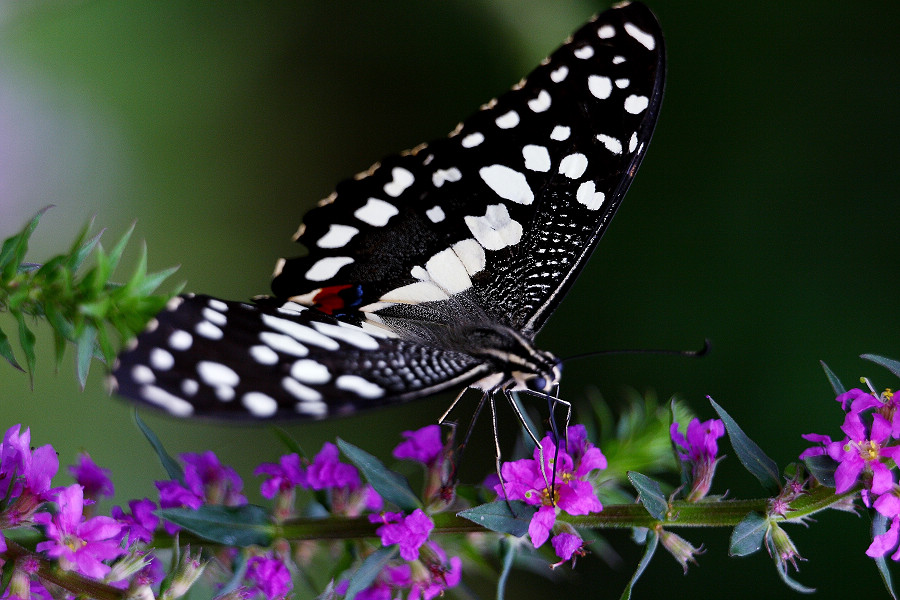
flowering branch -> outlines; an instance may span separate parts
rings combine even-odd
[[[674,402],[667,411],[644,399],[635,400],[617,427],[612,427],[604,406],[584,423],[569,427],[560,439],[547,434],[528,455],[505,463],[480,486],[448,481],[457,447],[435,424],[404,433],[393,459],[414,464],[422,473],[422,488],[415,492],[406,478],[374,456],[342,440],[326,443],[314,457],[304,456],[298,443],[280,434],[289,452],[255,470],[266,506],[248,504],[240,475],[208,451],[172,458],[152,431],[136,419],[170,478],[156,483],[158,498],[133,499],[103,515],[95,514],[96,500],[115,495],[110,473],[83,454],[70,469],[76,484],[52,488],[60,460],[52,446],[31,447],[29,429],[14,424],[0,441],[0,521],[1,600],[89,597],[100,599],[177,600],[204,579],[223,600],[284,599],[298,587],[327,599],[432,598],[456,587],[467,570],[486,566],[496,544],[484,544],[485,536],[529,541],[503,544],[498,586],[507,581],[517,553],[533,550],[547,568],[571,565],[590,552],[587,538],[604,529],[631,529],[646,550],[624,595],[628,596],[660,546],[687,571],[702,551],[673,531],[725,526],[732,530],[730,554],[740,556],[767,549],[782,580],[795,591],[812,591],[789,577],[802,557],[783,526],[810,523],[810,517],[826,509],[857,511],[856,500],[875,515],[872,542],[868,550],[893,597],[886,557],[900,562],[900,485],[897,480],[900,445],[900,398],[890,390],[846,389],[825,366],[844,416],[839,439],[811,432],[802,437],[813,444],[782,471],[718,403],[710,401],[719,418],[701,421]],[[9,312],[18,324],[20,348],[30,373],[35,365],[33,334],[24,323],[25,314],[47,319],[54,331],[58,361],[67,340],[76,344],[76,368],[83,383],[91,357],[113,357],[107,326],[126,337],[136,331],[169,297],[152,293],[169,271],[147,276],[144,258],[126,285],[107,281],[122,254],[128,235],[107,254],[85,230],[69,252],[38,266],[22,262],[40,213],[23,231],[0,245],[0,311]],[[727,436],[738,459],[768,493],[756,499],[729,499],[713,494],[720,439]],[[8,338],[0,331],[0,355],[20,369]],[[900,362],[867,354],[866,358],[900,376]],[[89,255],[96,265],[80,271]]]

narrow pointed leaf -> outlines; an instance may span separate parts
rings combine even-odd
[[[629,600],[631,596],[633,588],[647,567],[655,552],[658,545],[659,537],[655,531],[648,531],[646,538],[646,549],[636,569],[634,574],[620,597],[621,600]]]
[[[68,259],[68,267],[70,271],[75,272],[81,267],[84,261],[96,247],[105,230],[102,230],[92,238],[80,246]]]
[[[20,233],[5,240],[0,250],[0,268],[3,272],[3,277],[6,279],[11,278],[15,273],[20,262],[21,263],[27,250],[29,240],[44,213],[52,207],[48,206],[38,212],[24,229]]]
[[[133,233],[136,224],[133,222],[126,232],[108,254],[108,258],[111,269],[115,270],[118,265],[124,250]]]
[[[0,329],[0,355],[4,358],[15,368],[23,372],[25,371],[16,360],[11,344],[8,338],[4,332]]]
[[[182,468],[175,459],[172,458],[165,449],[161,442],[154,432],[147,426],[135,411],[134,418],[137,425],[155,451],[163,467],[170,479],[184,483],[184,473]]]
[[[155,514],[205,539],[228,546],[237,547],[246,547],[252,545],[267,547],[274,541],[274,528],[267,510],[260,506],[247,504],[238,506],[204,505],[197,509],[185,508],[172,508],[156,510]]]
[[[754,475],[767,490],[776,492],[781,488],[780,472],[775,462],[763,452],[759,446],[748,437],[729,414],[711,398],[708,399],[725,425],[731,443],[739,460],[750,473]]]
[[[384,500],[394,503],[403,511],[410,512],[421,507],[421,503],[410,488],[406,479],[398,473],[389,470],[375,457],[361,449],[343,440],[338,438],[337,445],[345,456],[362,472],[366,479],[381,496]]]
[[[95,347],[97,335],[97,331],[92,325],[85,325],[76,342],[75,360],[76,364],[76,373],[80,386],[84,389]]]
[[[36,357],[34,349],[36,339],[34,334],[27,326],[24,314],[20,312],[16,312],[15,317],[18,323],[19,342],[25,356],[26,367],[33,384],[33,379],[36,362]]]
[[[834,373],[827,365],[824,361],[820,361],[820,364],[825,372],[827,378],[832,388],[835,393],[835,395],[839,395],[845,393],[846,389],[839,379]]]
[[[528,532],[528,527],[532,518],[537,511],[537,507],[529,505],[521,501],[510,501],[508,506],[505,501],[500,500],[478,506],[459,512],[458,515],[486,528],[501,533],[507,533],[520,538]],[[509,511],[511,506],[514,512]]]
[[[178,270],[179,266],[174,266],[163,270],[146,275],[135,291],[138,295],[148,295],[152,293],[168,278]]]
[[[356,571],[350,579],[348,583],[348,587],[345,596],[345,600],[353,600],[358,593],[370,586],[377,576],[384,568],[387,563],[396,556],[397,550],[394,546],[381,548],[370,555],[369,555]]]
[[[745,556],[756,552],[762,547],[768,527],[768,522],[762,515],[752,512],[747,515],[732,531],[729,550],[729,555],[734,556]]]
[[[302,448],[296,440],[281,427],[273,427],[272,429],[275,435],[284,445],[290,452],[295,453],[302,458],[306,458],[306,455]]]
[[[864,354],[860,357],[875,363],[887,369],[896,376],[900,378],[900,363],[896,360],[891,359],[877,355],[871,354]]]
[[[665,497],[662,493],[658,482],[640,473],[633,471],[628,471],[627,476],[630,481],[639,494],[639,500],[651,516],[659,520],[664,520],[668,508],[668,504]]]

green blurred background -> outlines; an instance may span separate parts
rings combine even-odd
[[[709,336],[715,351],[704,360],[615,355],[567,364],[563,396],[577,405],[593,385],[616,407],[630,388],[686,398],[705,419],[713,415],[703,397],[711,394],[782,466],[806,446],[798,434],[812,431],[837,434],[841,416],[817,361],[824,360],[849,384],[867,374],[880,386],[899,386],[886,372],[857,358],[864,351],[900,358],[897,288],[900,173],[897,38],[900,3],[751,3],[699,1],[654,3],[667,37],[669,64],[666,97],[653,145],[619,215],[571,293],[538,339],[541,346],[562,356],[600,349],[696,348]],[[433,3],[221,3],[109,1],[3,3],[0,12],[0,238],[13,234],[41,207],[54,203],[35,234],[30,260],[41,261],[65,248],[93,214],[112,242],[137,219],[136,238],[146,240],[154,270],[178,264],[187,289],[239,300],[265,291],[276,258],[301,252],[289,239],[306,211],[338,182],[387,154],[445,134],[463,117],[519,79],[603,4],[578,2],[460,1]],[[53,443],[65,465],[83,448],[113,472],[120,500],[155,493],[151,481],[163,475],[131,421],[131,407],[104,392],[101,368],[95,368],[84,393],[77,388],[70,359],[56,375],[45,335],[33,391],[26,377],[0,364],[0,430],[19,422],[32,426],[34,445]],[[687,577],[662,551],[637,588],[638,596],[757,598],[762,595],[788,596],[764,554],[727,560],[727,532],[688,531],[685,537],[707,550]],[[849,593],[883,595],[875,568],[866,557],[868,517],[826,513],[812,529],[790,528],[805,558],[799,578],[826,599]],[[254,464],[276,459],[282,448],[267,428],[172,420],[143,412],[173,453],[211,448],[240,471],[255,491]],[[449,399],[440,397],[341,421],[287,426],[308,452],[339,435],[387,458],[401,431],[434,422]],[[622,533],[611,537],[625,560],[618,570],[584,559],[564,589],[527,574],[512,579],[511,598],[571,593],[617,598],[640,552]],[[744,498],[762,494],[728,449],[715,490]],[[472,481],[490,471],[493,455],[488,443],[468,453],[466,468]],[[490,435],[484,418],[478,435]]]

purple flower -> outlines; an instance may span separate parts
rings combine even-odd
[[[261,484],[261,495],[268,499],[274,498],[276,494],[292,492],[296,486],[306,486],[307,479],[300,462],[299,454],[293,453],[281,457],[278,463],[263,463],[254,470],[254,475],[266,475],[270,477]]]
[[[723,422],[717,419],[713,419],[703,422],[694,417],[688,425],[686,435],[679,433],[679,423],[673,423],[670,428],[670,436],[677,449],[679,459],[690,466],[692,483],[691,490],[686,497],[687,501],[695,502],[705,497],[709,491],[718,461],[717,454],[717,439],[723,436],[725,431]]]
[[[60,510],[54,515],[47,513],[39,513],[34,516],[34,522],[44,525],[47,541],[37,544],[36,550],[45,552],[49,557],[58,559],[61,567],[68,570],[74,570],[88,577],[101,578],[111,569],[101,561],[115,558],[126,552],[118,545],[118,534],[123,526],[110,517],[97,516],[83,521],[84,500],[82,486],[75,484],[62,489],[59,493],[56,500]]]
[[[564,561],[568,561],[577,553],[583,554],[582,550],[584,542],[578,535],[564,532],[553,537],[551,543],[557,555]]]
[[[871,486],[867,486],[874,495],[882,494],[892,489],[893,483],[891,472],[882,461],[887,459],[897,461],[900,457],[900,446],[884,446],[890,441],[891,425],[881,414],[873,413],[871,428],[865,426],[860,413],[851,411],[847,415],[841,428],[848,437],[839,449],[833,443],[828,447],[829,453],[839,464],[835,472],[835,491],[839,494],[848,490],[856,484],[861,473],[865,470],[871,474]]]
[[[307,469],[307,485],[314,490],[319,490],[333,488],[346,488],[351,491],[361,486],[358,473],[355,467],[339,462],[339,451],[336,445],[326,442]]]
[[[877,498],[873,504],[873,508],[881,514],[889,518],[900,516],[900,488],[895,484],[890,491],[884,493]]]
[[[249,559],[247,565],[246,578],[251,584],[254,589],[261,591],[268,600],[285,597],[291,590],[293,585],[290,573],[282,561],[275,558],[256,556]]]
[[[242,505],[247,503],[246,497],[241,494],[243,484],[241,479],[233,468],[222,464],[212,451],[207,451],[199,454],[191,453],[185,453],[180,456],[185,464],[185,481],[187,488],[203,496],[207,504],[234,506]]]
[[[78,464],[69,467],[69,470],[76,482],[84,488],[84,494],[86,498],[93,500],[97,500],[103,497],[111,498],[114,494],[114,486],[109,476],[110,472],[108,469],[101,468],[94,463],[89,455],[85,451],[78,454]]]
[[[152,513],[156,509],[156,505],[152,500],[146,499],[128,501],[128,505],[132,514],[126,514],[120,506],[114,506],[111,510],[111,516],[124,525],[121,537],[126,538],[129,546],[138,540],[148,544],[152,541],[155,530],[159,523],[159,517]]]
[[[180,455],[185,464],[183,485],[176,481],[157,481],[155,484],[160,494],[160,508],[186,507],[196,509],[204,504],[234,506],[246,504],[248,499],[240,493],[243,483],[233,468],[221,464],[213,452],[208,451],[201,454],[187,453]],[[170,535],[178,531],[179,527],[169,522],[165,522],[164,528]]]
[[[403,512],[387,512],[380,515],[374,514],[369,516],[370,522],[375,523],[381,522],[385,523],[375,531],[381,538],[383,545],[399,544],[400,556],[405,560],[411,561],[419,558],[419,549],[426,541],[435,524],[421,509],[417,509],[408,516],[404,516]]]
[[[462,561],[457,557],[448,558],[443,549],[433,542],[427,542],[426,549],[414,569],[412,564],[388,565],[379,573],[374,583],[357,594],[357,600],[388,600],[405,597],[409,600],[428,600],[443,595],[444,590],[457,586],[461,579]],[[339,596],[346,593],[348,581],[344,580],[336,587],[335,591]]]
[[[540,506],[529,526],[529,531],[534,547],[539,547],[548,539],[555,524],[557,512],[561,510],[572,515],[583,515],[601,511],[602,506],[588,477],[592,471],[606,468],[607,462],[600,450],[587,441],[584,426],[573,426],[568,429],[569,443],[573,450],[573,454],[557,448],[549,435],[541,441],[544,461],[544,470],[540,466],[541,451],[534,449],[533,459],[525,459],[504,463],[501,467],[501,475],[505,485],[497,484],[494,490],[502,497],[512,500],[524,500],[527,504]]]
[[[416,461],[426,465],[430,465],[437,461],[443,454],[443,445],[440,426],[432,424],[415,431],[405,431],[401,434],[406,439],[394,449],[393,456],[398,459],[404,459]]]
[[[866,553],[870,558],[877,558],[887,554],[898,545],[898,537],[900,537],[900,515],[892,517],[890,528],[882,534],[875,536]],[[890,557],[895,561],[900,560],[900,548]]]
[[[5,527],[16,526],[30,521],[35,512],[44,502],[52,498],[51,480],[58,470],[58,458],[52,446],[46,445],[32,451],[30,447],[30,430],[26,429],[24,433],[20,432],[22,426],[16,425],[7,430],[0,448],[0,488],[6,491],[9,498],[15,498],[4,515],[0,526]]]
[[[841,394],[836,397],[836,401],[840,403],[842,409],[846,412],[852,409],[859,412],[867,408],[871,408],[880,404],[877,398],[873,395],[858,388],[854,388]]]

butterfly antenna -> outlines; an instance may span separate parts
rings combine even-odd
[[[583,353],[572,355],[560,360],[563,362],[597,356],[637,354],[645,355],[649,354],[656,355],[669,355],[693,358],[698,358],[708,355],[712,350],[711,339],[705,338],[703,347],[698,350],[647,349],[602,350]]]

